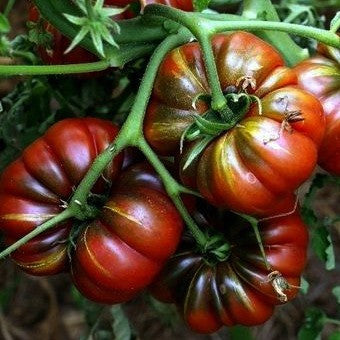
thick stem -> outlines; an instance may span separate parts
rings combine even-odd
[[[85,3],[87,14],[90,20],[94,20],[95,19],[94,16],[94,12],[92,6],[92,0],[85,0]]]
[[[190,39],[190,34],[185,30],[182,31],[176,35],[170,36],[161,43],[155,51],[148,65],[137,94],[131,112],[114,142],[100,155],[96,159],[88,172],[78,187],[72,199],[72,203],[76,200],[82,204],[86,204],[88,194],[103,171],[113,158],[115,156],[124,148],[130,145],[136,145],[139,137],[143,135],[142,127],[145,113],[159,66],[167,52],[178,45]]]
[[[45,231],[70,218],[74,217],[74,213],[72,209],[68,208],[62,212],[44,223],[35,228],[35,229],[13,244],[0,253],[0,259],[1,259],[9,255],[20,247],[40,234]]]
[[[200,34],[197,36],[203,53],[203,57],[207,72],[208,79],[211,90],[212,96],[211,106],[213,110],[220,112],[226,110],[227,104],[226,100],[223,94],[220,84],[216,65],[211,42],[211,37],[205,34]]]
[[[148,5],[144,11],[144,15],[154,15],[164,17],[175,21],[186,27],[197,37],[196,34],[199,31],[209,36],[216,33],[227,31],[241,30],[254,31],[264,30],[285,32],[314,39],[337,48],[340,48],[340,37],[336,34],[329,31],[317,28],[295,24],[280,22],[253,20],[242,20],[238,21],[222,20],[223,15],[219,15],[221,20],[215,20],[212,15],[200,15],[201,19],[197,21],[197,14],[185,12],[162,5]]]
[[[207,242],[207,238],[197,225],[188,212],[180,196],[181,188],[179,184],[173,178],[169,172],[142,136],[137,145],[147,158],[159,175],[168,194],[172,200],[182,217],[196,241],[202,250],[205,248]]]

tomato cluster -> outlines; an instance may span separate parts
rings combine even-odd
[[[50,275],[69,270],[77,287],[89,298],[98,302],[117,303],[130,299],[139,291],[149,284],[161,268],[166,259],[175,251],[181,235],[182,221],[177,211],[166,194],[153,170],[145,165],[130,168],[120,173],[123,155],[119,155],[109,165],[92,190],[93,195],[103,195],[109,185],[109,195],[97,218],[86,225],[84,229],[77,228],[78,237],[71,242],[74,221],[67,221],[41,234],[21,247],[12,254],[12,259],[25,271],[33,275]],[[118,128],[110,122],[92,118],[66,119],[54,125],[44,135],[25,150],[20,158],[10,165],[2,174],[0,181],[0,229],[4,234],[6,244],[10,244],[22,237],[42,223],[64,210],[75,188],[82,179],[97,155],[102,152],[117,135]],[[75,243],[74,249],[69,245]]]
[[[68,271],[75,285],[86,297],[97,302],[111,304],[130,300],[147,286],[158,300],[176,304],[189,327],[200,333],[211,333],[225,325],[256,325],[264,322],[272,315],[274,307],[295,297],[306,260],[308,232],[300,217],[295,192],[311,175],[317,162],[333,174],[340,175],[339,51],[319,46],[320,55],[304,62],[293,69],[286,67],[283,59],[274,48],[254,35],[244,32],[214,35],[212,42],[218,77],[228,108],[221,113],[211,108],[211,92],[200,45],[195,41],[169,51],[160,66],[144,121],[144,135],[158,156],[170,157],[172,164],[164,163],[182,185],[198,192],[204,198],[184,200],[186,206],[207,239],[207,244],[198,246],[194,238],[182,233],[183,221],[153,168],[130,150],[115,157],[92,188],[87,201],[98,213],[79,222],[76,218],[66,220],[27,242],[11,255],[14,262],[30,275],[51,275]],[[94,118],[74,118],[58,122],[41,137],[25,149],[20,157],[4,170],[0,178],[0,230],[7,245],[11,245],[48,220],[63,212],[72,200],[72,195],[99,154],[106,149],[119,133],[119,128],[110,122]],[[42,23],[53,38],[51,47],[39,46],[38,51],[43,61],[49,64],[64,64],[96,61],[97,57],[80,47],[64,55],[70,41],[48,23]],[[193,2],[184,0],[142,0],[141,8],[151,3],[161,3],[188,11],[193,11]],[[248,214],[262,219],[258,227],[264,251],[263,255],[257,236],[242,214]],[[127,6],[130,0],[106,0],[107,6]],[[36,8],[31,9],[30,20],[37,22],[41,19]],[[197,148],[205,138],[207,142],[198,153]]]

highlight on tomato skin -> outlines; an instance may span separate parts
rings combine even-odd
[[[236,89],[235,95],[240,92],[246,96],[256,96],[258,100],[252,103],[247,112],[231,129],[216,136],[190,166],[184,169],[188,154],[187,149],[194,146],[195,141],[189,145],[184,145],[184,152],[180,156],[180,140],[185,130],[194,123],[195,115],[203,116],[210,107],[202,100],[197,100],[198,96],[210,94],[202,53],[197,42],[188,43],[169,52],[161,64],[154,85],[152,96],[147,111],[144,124],[145,137],[158,155],[177,156],[181,165],[180,173],[183,184],[199,191],[211,204],[236,211],[259,216],[272,216],[271,206],[293,192],[310,177],[316,165],[318,150],[325,132],[325,119],[322,107],[317,98],[297,86],[297,78],[295,72],[284,65],[284,60],[274,48],[254,35],[244,32],[236,32],[231,34],[218,34],[211,40],[221,87],[227,95],[230,88]]]
[[[259,250],[259,247],[252,229],[248,223],[231,213],[216,214],[216,209],[211,209],[209,217],[204,211],[198,212],[200,216],[200,222],[206,223],[208,228],[215,228],[223,234],[230,247],[230,251],[226,260],[215,260],[212,254],[203,254],[197,251],[192,242],[184,239],[176,254],[170,259],[150,288],[152,295],[163,302],[176,304],[189,328],[198,333],[213,333],[223,326],[232,326],[238,324],[249,326],[261,324],[271,317],[276,305],[280,305],[294,298],[298,292],[301,274],[305,266],[307,257],[308,232],[297,211],[289,215],[270,219],[260,223],[259,228],[269,268],[267,268]]]
[[[180,240],[183,224],[182,220],[174,205],[157,183],[157,179],[152,179],[148,169],[138,164],[124,172],[117,181],[118,186],[113,188],[112,195],[103,207],[101,215],[83,231],[79,237],[72,259],[71,271],[73,280],[77,288],[88,298],[97,302],[109,304],[119,303],[131,299],[152,282],[161,269],[165,262],[175,251]],[[131,186],[121,184],[136,183],[131,191]],[[135,170],[140,168],[140,174]]]
[[[319,99],[324,109],[326,120],[326,129],[324,138],[319,151],[318,164],[327,171],[333,175],[340,176],[340,85],[340,50],[320,44],[318,46],[318,54],[300,63],[294,68],[298,76],[299,86],[313,94]]]
[[[4,170],[0,178],[0,231],[4,234],[6,244],[10,245],[49,219],[55,216],[63,211],[75,188],[79,184],[97,155],[104,150],[117,135],[119,130],[117,126],[108,121],[95,118],[71,118],[59,122],[50,127],[44,135],[26,148],[21,156]],[[44,232],[21,247],[10,256],[24,271],[32,275],[51,275],[68,270],[67,242],[72,226],[72,221],[67,221],[49,230]],[[118,155],[110,164],[104,172],[103,176],[111,181],[115,180],[120,170],[122,163],[122,155]],[[101,193],[107,184],[104,179],[100,177],[92,191]]]

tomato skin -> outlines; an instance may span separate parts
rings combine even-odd
[[[0,178],[0,230],[4,233],[6,243],[11,244],[34,229],[40,224],[64,210],[63,206],[70,198],[74,189],[80,182],[90,167],[95,157],[108,146],[118,133],[119,128],[108,121],[92,118],[74,118],[61,121],[52,126],[45,134],[25,149],[21,157],[15,161],[5,169]],[[12,254],[13,260],[25,271],[33,275],[50,275],[66,270],[68,266],[67,255],[67,242],[72,224],[70,220],[47,231],[27,243]],[[104,172],[104,176],[111,181],[115,179],[121,167],[123,157],[119,155]],[[95,191],[100,191],[104,184],[104,180],[100,179],[96,184]]]
[[[191,0],[140,0],[141,6],[143,9],[146,5],[153,4],[159,4],[166,5],[170,7],[176,8],[181,10],[190,12],[194,11],[193,5],[193,1]]]
[[[313,94],[320,100],[324,110],[326,118],[326,130],[324,138],[320,148],[318,161],[319,165],[329,172],[334,175],[340,176],[340,50],[319,44],[318,51],[320,54],[302,62],[295,67],[299,82],[299,86]]]
[[[260,231],[267,259],[271,270],[267,270],[260,254],[256,239],[250,226],[237,218],[224,215],[220,223],[224,234],[232,248],[228,259],[214,264],[208,264],[204,256],[196,251],[188,244],[184,244],[181,250],[169,260],[150,289],[152,294],[161,301],[171,303],[176,303],[187,324],[193,331],[201,333],[213,333],[224,325],[229,326],[240,324],[248,326],[258,325],[264,322],[272,315],[275,305],[283,304],[274,288],[267,275],[274,271],[280,272],[285,280],[291,285],[290,289],[283,290],[289,301],[299,292],[297,288],[291,286],[299,286],[300,276],[305,266],[307,254],[308,234],[307,229],[298,214],[294,213],[288,216],[276,218],[261,223]]]
[[[263,215],[270,215],[272,205],[294,190],[308,178],[316,165],[317,151],[323,137],[325,126],[325,119],[320,102],[309,93],[298,88],[296,74],[286,67],[282,58],[274,48],[250,33],[238,32],[231,34],[216,35],[212,40],[217,69],[222,90],[235,86],[242,77],[252,77],[256,84],[254,89],[247,89],[248,93],[256,95],[261,100],[262,114],[259,114],[258,105],[253,104],[245,118],[239,121],[235,127],[215,138],[201,156],[186,172],[181,168],[181,178],[184,184],[200,191],[210,203],[226,208],[250,214]],[[203,114],[207,109],[207,105],[199,100],[193,108],[193,101],[201,94],[209,94],[209,88],[202,55],[198,43],[189,43],[170,52],[163,61],[158,72],[144,124],[144,133],[149,143],[159,155],[176,155],[179,151],[180,137],[185,130],[194,121],[193,114]],[[283,121],[293,112],[299,112],[303,120],[290,122],[288,127],[282,129]]]
[[[144,169],[139,176],[135,170],[132,174],[129,170],[118,180],[118,183],[137,183],[133,190],[125,185],[114,188],[114,193],[104,207],[100,218],[88,226],[79,237],[75,253],[72,259],[72,275],[74,283],[83,294],[94,301],[109,304],[122,302],[131,299],[149,284],[160,270],[166,261],[175,251],[180,239],[182,228],[182,221],[179,214],[169,199],[160,189],[156,179],[150,179],[150,173],[145,175]],[[149,181],[151,185],[145,186]]]

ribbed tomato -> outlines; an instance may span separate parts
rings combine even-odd
[[[319,55],[313,57],[300,63],[294,68],[298,76],[299,86],[312,93],[321,101],[326,117],[326,130],[324,138],[319,151],[318,162],[324,169],[335,175],[340,176],[340,50],[332,47],[327,47],[320,44],[318,49]]]
[[[118,133],[118,127],[107,121],[93,118],[75,119],[66,119],[53,125],[44,135],[25,149],[21,157],[6,168],[0,177],[0,230],[4,233],[6,243],[10,244],[22,237],[50,218],[63,211],[75,188],[80,182],[90,167],[96,156],[105,149]],[[72,222],[66,222],[40,235],[27,243],[12,254],[13,260],[25,271],[33,275],[50,275],[66,270],[68,266],[67,255],[67,243]],[[104,178],[113,181],[119,172],[122,162],[122,156],[118,156],[108,167],[100,180],[96,184],[95,191],[101,192],[105,184]]]
[[[170,200],[162,190],[159,179],[143,166],[137,165],[127,170],[117,181],[118,185],[109,200],[104,206],[99,218],[85,228],[79,237],[72,260],[71,270],[74,283],[85,296],[97,302],[113,304],[126,301],[132,298],[152,281],[162,268],[165,262],[175,251],[180,239],[182,228],[182,221],[178,212]],[[133,187],[125,185],[134,183]]]
[[[271,214],[271,206],[294,190],[309,177],[315,166],[318,148],[324,134],[325,120],[320,103],[314,96],[298,88],[295,73],[285,66],[282,58],[274,48],[250,33],[238,32],[231,34],[221,34],[214,37],[212,42],[218,74],[221,86],[226,95],[231,93],[257,96],[261,104],[261,113],[257,104],[253,103],[244,118],[240,119],[234,127],[216,137],[205,150],[197,163],[197,168],[187,175],[182,174],[183,184],[196,186],[204,197],[213,204],[249,214]],[[201,95],[206,95],[210,93],[201,51],[198,43],[189,43],[170,52],[162,62],[155,83],[151,100],[147,112],[144,127],[145,136],[156,152],[163,155],[173,155],[179,152],[180,136],[194,121],[194,114],[204,115],[209,107],[205,101],[196,99]],[[186,183],[185,178],[190,178],[190,183]]]
[[[223,234],[230,247],[228,258],[218,261],[210,254],[202,254],[191,244],[185,241],[180,249],[168,262],[150,289],[152,294],[161,301],[171,303],[176,303],[187,324],[192,330],[202,333],[211,333],[217,331],[222,325],[231,326],[237,324],[251,326],[263,323],[272,315],[275,306],[291,300],[297,294],[300,281],[300,276],[305,266],[307,251],[308,235],[307,230],[297,212],[288,216],[272,219],[261,223],[259,228],[269,268],[267,268],[259,250],[256,238],[249,224],[239,218],[229,213],[223,213],[217,222],[215,217],[219,214],[215,211],[208,223],[206,217],[199,217],[200,222],[207,223],[211,226],[212,218],[219,225],[218,228]]]

